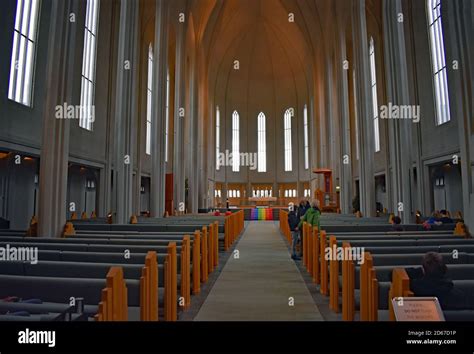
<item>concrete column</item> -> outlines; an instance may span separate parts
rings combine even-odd
[[[384,37],[385,63],[387,83],[387,102],[397,106],[409,105],[409,92],[406,54],[404,30],[403,24],[398,22],[398,14],[402,12],[402,5],[401,0],[388,0],[383,3],[384,29]],[[392,184],[393,208],[394,212],[399,214],[402,219],[403,223],[408,223],[413,221],[414,217],[412,211],[412,195],[411,186],[414,184],[412,162],[413,162],[412,151],[412,121],[408,119],[389,119],[388,122],[390,138],[390,158],[392,162],[391,177]]]
[[[186,30],[185,23],[178,23],[176,30],[176,42],[175,85],[174,134],[174,158],[173,167],[174,189],[174,198],[178,211],[184,211],[185,195],[185,163],[184,152],[185,148],[184,135],[184,121],[185,117],[181,114],[185,106],[185,51],[185,40]]]
[[[199,180],[198,147],[199,140],[198,139],[198,103],[197,76],[196,53],[192,53],[190,57],[189,67],[188,71],[190,76],[189,79],[189,112],[185,112],[187,118],[186,123],[187,135],[190,139],[186,143],[187,150],[186,155],[188,184],[189,188],[188,197],[188,213],[197,213],[198,209],[199,195]]]
[[[169,1],[165,0],[156,0],[155,32],[154,51],[153,84],[154,101],[152,107],[152,169],[151,192],[151,215],[155,217],[163,217],[165,209],[165,176],[166,172],[165,155],[166,102],[166,94],[168,59],[168,29],[169,7]]]
[[[351,160],[352,162],[351,147],[350,120],[349,105],[348,76],[350,63],[346,62],[347,58],[345,33],[343,29],[340,29],[339,44],[340,61],[336,66],[339,78],[340,78],[338,87],[341,107],[340,111],[341,131],[341,171],[340,185],[341,189],[340,195],[341,201],[341,212],[345,214],[351,213],[352,209],[352,200],[353,196],[352,189],[352,175]]]
[[[375,191],[374,168],[373,162],[374,158],[374,127],[372,109],[372,100],[370,80],[369,56],[366,23],[366,11],[365,0],[357,0],[353,2],[352,20],[353,28],[353,40],[356,77],[356,94],[359,122],[359,135],[360,157],[359,161],[360,181],[360,201],[361,211],[364,216],[375,216]]]
[[[136,125],[137,86],[138,66],[138,19],[139,12],[138,3],[131,0],[121,0],[117,72],[115,122],[114,129],[115,133],[114,152],[114,177],[113,194],[115,195],[113,208],[116,213],[114,220],[117,223],[128,223],[132,212],[133,167],[135,154],[134,126]]]
[[[67,181],[68,171],[69,140],[70,119],[57,119],[55,115],[55,106],[65,104],[73,104],[72,95],[74,80],[70,80],[74,75],[74,58],[77,30],[77,26],[69,21],[69,13],[79,13],[78,2],[70,0],[52,0],[51,5],[51,12],[47,58],[47,86],[43,117],[43,123],[39,183],[38,234],[42,237],[60,237],[66,221]]]
[[[208,204],[209,177],[208,172],[208,164],[211,163],[208,154],[210,143],[213,147],[216,141],[211,139],[212,135],[212,122],[208,99],[207,77],[203,68],[205,67],[206,58],[203,58],[203,49],[197,51],[196,76],[197,113],[196,117],[197,133],[197,174],[195,178],[198,190],[198,208],[207,208]]]
[[[474,4],[470,0],[450,1],[443,2],[442,17],[449,16],[448,21],[442,21],[448,24],[445,28],[446,59],[449,67],[449,57],[460,61],[458,70],[448,70],[448,82],[450,90],[451,112],[452,117],[456,117],[458,124],[459,139],[463,198],[463,211],[465,220],[472,232],[474,221],[474,193],[473,189],[474,159],[473,155],[474,147],[474,136],[472,128],[472,118],[474,114],[474,82],[472,78],[474,74],[474,45],[472,41],[472,34],[474,30]]]

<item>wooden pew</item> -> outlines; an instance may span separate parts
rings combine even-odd
[[[185,235],[183,239],[180,258],[181,262],[181,291],[182,301],[180,301],[185,309],[189,307],[191,303],[191,273],[190,269],[191,265],[191,243],[189,235]]]
[[[320,260],[319,262],[320,253],[319,246],[320,248],[319,232],[317,226],[314,226],[312,230],[313,237],[312,244],[312,257],[313,265],[312,267],[313,271],[312,278],[314,283],[319,284],[320,282]]]
[[[324,295],[328,295],[328,264],[326,260],[325,260],[326,238],[326,231],[322,230],[320,233],[320,268],[321,273],[320,278],[320,293]]]
[[[375,269],[373,267],[373,260],[370,252],[364,252],[364,263],[361,264],[360,271],[360,321],[377,321],[378,317],[378,282]]]
[[[354,295],[355,289],[355,265],[353,260],[345,259],[342,262],[342,280],[343,278],[342,287],[342,317],[344,321],[353,321],[355,314],[355,299]],[[344,241],[343,246],[344,249],[351,248],[350,243]]]
[[[391,300],[394,298],[403,297],[411,297],[415,295],[410,290],[410,280],[408,275],[405,270],[406,269],[401,268],[397,268],[393,270],[392,277],[392,281],[389,292],[389,302],[388,300],[389,308],[389,317],[391,321],[395,321],[395,316]]]
[[[284,211],[285,210],[280,210],[279,218],[280,222],[280,229],[284,236],[285,236],[289,243],[291,243],[291,233],[288,222],[288,212]]]
[[[159,314],[158,311],[158,269],[157,256],[156,252],[150,251],[145,258],[145,265],[142,270],[142,275],[140,279],[140,317],[141,321],[158,321]]]
[[[206,283],[208,279],[209,270],[208,269],[208,238],[207,227],[203,225],[202,229],[201,246],[201,281],[202,283]]]
[[[166,321],[177,321],[177,266],[176,247],[176,243],[171,242],[168,247],[168,253],[165,262],[165,304],[164,317]]]
[[[201,244],[201,236],[200,231],[195,231],[194,235],[193,252],[193,294],[199,294],[200,292],[200,288],[201,274],[200,270],[201,256],[200,248]]]
[[[332,257],[329,261],[329,266],[330,270],[329,275],[330,279],[329,280],[329,291],[330,299],[329,306],[335,313],[339,312],[339,278],[338,280],[339,272],[339,262],[336,255],[331,253]],[[330,236],[330,241],[329,246],[332,252],[333,248],[337,246],[336,236]]]
[[[217,221],[215,222],[214,223],[214,262],[214,266],[217,267],[219,263],[219,245],[218,226],[219,226]]]
[[[101,298],[99,305],[98,313],[95,317],[96,321],[128,321],[127,290],[123,275],[123,271],[121,267],[111,267],[106,279],[106,288],[102,291]]]

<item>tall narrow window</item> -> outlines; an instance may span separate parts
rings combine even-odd
[[[450,121],[449,92],[448,93],[447,71],[445,57],[444,39],[441,16],[441,0],[426,0],[427,7],[430,43],[432,69],[435,101],[436,109],[436,122],[438,126],[449,121]]]
[[[169,134],[169,111],[170,91],[170,80],[169,69],[167,72],[166,94],[166,105],[165,126],[165,162],[168,162],[168,154]]]
[[[258,116],[258,172],[266,172],[266,118],[263,112],[261,112]]]
[[[307,105],[305,105],[304,108],[304,151],[305,165],[305,169],[309,169],[309,146],[308,127],[308,114]]]
[[[216,140],[216,170],[220,170],[220,164],[219,160],[220,152],[220,111],[218,105],[216,108],[216,130],[215,134]]]
[[[232,122],[232,171],[235,172],[239,172],[240,170],[240,144],[239,139],[240,141],[239,126],[239,115],[237,111],[233,111]]]
[[[284,115],[284,153],[285,167],[285,171],[292,171],[292,151],[291,128],[291,121],[292,113],[290,109],[287,109]]]
[[[370,60],[371,78],[372,95],[373,107],[374,131],[375,152],[380,152],[380,144],[379,121],[378,105],[377,94],[377,86],[376,73],[375,54],[374,41],[372,36],[370,40],[369,51]]]
[[[40,0],[18,0],[15,20],[13,44],[11,60],[9,85],[8,98],[21,104],[32,107],[32,99],[33,83],[36,46]]]
[[[146,127],[146,154],[151,155],[151,140],[152,118],[152,108],[153,86],[153,48],[150,42],[148,53],[148,66],[147,89],[147,104]]]
[[[96,74],[96,59],[97,37],[98,24],[99,6],[99,0],[87,0],[84,41],[82,74],[81,85],[81,105],[79,126],[88,130],[93,130],[93,123],[95,115],[94,103]]]

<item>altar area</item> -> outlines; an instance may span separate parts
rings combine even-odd
[[[259,197],[254,196],[254,197],[248,197],[249,205],[260,206],[274,206],[277,202],[277,198],[268,196]]]

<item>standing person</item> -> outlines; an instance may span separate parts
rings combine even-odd
[[[301,200],[298,207],[297,212],[298,224],[305,214],[307,210],[307,209],[305,206],[305,201],[303,200]],[[303,237],[303,233],[302,228],[298,228],[299,232],[300,252],[299,256],[301,257],[302,256],[303,242],[302,244]]]
[[[311,207],[310,202],[307,200],[305,204],[304,208],[305,214]]]
[[[226,209],[229,210],[229,207],[230,203],[228,197],[226,200]]]
[[[299,236],[298,227],[299,219],[294,207],[290,207],[288,215],[288,222],[290,229],[292,233],[292,254],[291,259],[296,260],[301,259],[297,256],[296,251],[296,247],[298,242]]]
[[[299,204],[296,211],[298,219],[301,219],[304,215],[306,211],[304,202],[302,199]]]
[[[311,208],[307,210],[303,217],[300,221],[298,227],[301,229],[304,221],[308,223],[312,226],[317,226],[319,231],[320,229],[320,218],[321,212],[318,206],[318,202],[317,201],[313,201]]]

